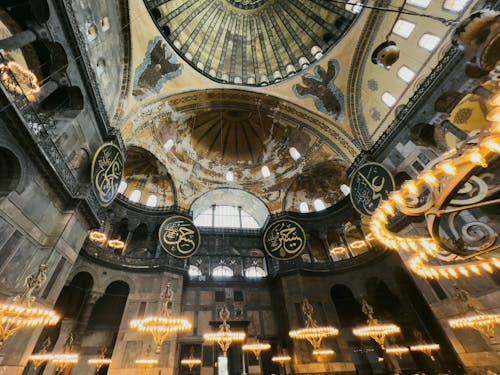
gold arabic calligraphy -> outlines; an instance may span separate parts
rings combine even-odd
[[[292,255],[295,254],[303,249],[304,239],[299,235],[298,228],[289,222],[282,222],[276,224],[274,228],[271,229],[267,238],[271,253],[279,252],[280,257],[284,258],[288,255]]]
[[[103,150],[102,154],[97,157],[98,170],[95,176],[95,187],[99,195],[100,200],[105,203],[110,202],[114,197],[118,189],[121,178],[123,167],[123,163],[120,152],[110,148]]]
[[[194,239],[195,233],[194,229],[189,228],[190,224],[184,221],[180,220],[170,223],[166,223],[163,229],[162,239],[163,243],[178,251],[181,255],[186,255],[190,253],[196,249],[196,244]]]

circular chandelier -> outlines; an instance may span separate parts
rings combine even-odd
[[[46,279],[47,265],[41,264],[36,272],[27,276],[25,280],[25,284],[26,288],[24,293],[15,297],[12,304],[0,304],[0,349],[6,340],[23,328],[33,328],[41,326],[51,326],[56,324],[61,318],[52,310],[31,307],[36,298],[32,295],[34,291],[40,289]]]
[[[272,357],[272,362],[274,362],[278,363],[283,366],[287,362],[289,362],[293,359],[287,354],[280,354],[282,355],[277,355]]]
[[[260,355],[262,351],[266,351],[271,349],[271,345],[268,343],[262,343],[257,341],[257,342],[252,343],[248,343],[242,346],[242,350],[244,351],[251,352],[255,355],[256,358],[260,360]]]
[[[408,262],[410,269],[421,277],[428,278],[451,278],[466,277],[484,272],[493,273],[495,268],[500,268],[500,260],[494,257],[492,253],[500,249],[495,231],[486,224],[478,221],[465,224],[460,231],[452,227],[452,231],[458,233],[453,237],[444,237],[443,231],[440,225],[447,217],[451,227],[455,221],[454,217],[463,211],[500,204],[500,199],[487,199],[489,195],[488,186],[480,177],[476,176],[478,170],[487,167],[489,162],[500,153],[500,81],[498,77],[485,84],[487,92],[492,92],[485,104],[492,108],[486,117],[486,122],[479,133],[473,132],[454,150],[445,154],[427,170],[423,171],[416,179],[405,182],[400,190],[391,194],[376,210],[371,220],[370,227],[378,241],[390,249],[413,253]],[[412,216],[425,215],[429,236],[420,237],[396,235],[388,229],[390,219],[395,216],[397,211],[405,215]],[[477,231],[481,235],[473,235]],[[496,69],[500,71],[500,64]]]
[[[96,368],[96,372],[100,372],[99,371],[102,366],[110,365],[112,362],[112,358],[106,358],[105,354],[106,352],[106,348],[103,348],[99,357],[88,359],[88,364],[91,366],[95,366]]]
[[[230,346],[234,342],[242,342],[246,336],[245,332],[239,331],[231,331],[230,326],[227,322],[230,316],[230,312],[224,304],[219,313],[222,323],[219,327],[219,331],[216,332],[206,333],[202,336],[207,343],[217,343],[220,347],[224,354],[224,356],[227,356],[227,352]]]
[[[302,310],[306,319],[304,328],[293,330],[289,332],[290,337],[294,339],[299,339],[306,340],[312,345],[314,350],[320,349],[323,339],[330,337],[337,336],[339,332],[338,329],[332,326],[319,326],[312,316],[314,310],[312,306],[306,298],[302,305]]]
[[[137,330],[142,333],[151,333],[156,345],[156,353],[159,354],[161,350],[162,345],[168,336],[189,331],[192,327],[191,323],[185,319],[177,318],[172,318],[172,313],[171,309],[174,297],[174,292],[169,282],[161,294],[161,314],[158,316],[151,316],[140,319],[135,319],[130,322],[130,327]]]
[[[407,354],[409,352],[409,348],[407,347],[403,347],[394,346],[390,347],[387,347],[385,350],[386,353],[389,354],[397,355],[398,357],[402,357],[403,354]]]
[[[181,365],[188,366],[190,373],[194,367],[197,366],[201,366],[202,362],[201,359],[197,358],[195,358],[194,353],[194,349],[192,346],[190,349],[190,356],[187,358],[181,359]]]
[[[371,337],[383,349],[385,349],[385,338],[390,335],[394,335],[400,333],[400,328],[396,325],[391,323],[387,324],[379,324],[377,319],[373,318],[373,307],[365,300],[363,300],[362,309],[363,313],[368,317],[367,324],[368,325],[359,327],[353,329],[353,335],[363,338]]]
[[[123,250],[125,247],[125,243],[122,241],[118,239],[108,239],[105,233],[102,232],[98,230],[92,230],[88,232],[88,238],[93,242],[100,246],[106,246],[106,245],[110,248],[114,250]]]
[[[335,351],[331,349],[327,348],[319,348],[313,350],[312,354],[318,357],[329,356],[333,356],[335,353]]]
[[[435,343],[431,343],[429,344],[422,344],[414,345],[410,346],[410,350],[416,352],[422,352],[426,354],[433,360],[434,360],[434,356],[432,354],[433,351],[437,351],[440,349],[440,345]]]
[[[51,341],[50,337],[46,337],[48,338],[43,342],[42,347],[39,353],[33,354],[28,357],[28,361],[31,361],[33,364],[35,369],[36,369],[43,363],[44,363],[48,362],[52,360],[53,356],[51,353],[48,353],[48,349],[51,343]]]
[[[474,329],[478,331],[482,334],[489,338],[494,338],[495,334],[495,325],[500,323],[500,314],[479,314],[470,316],[453,319],[448,320],[450,327],[455,328],[470,328]]]
[[[65,344],[63,352],[53,354],[51,361],[58,369],[58,370],[62,372],[66,369],[78,363],[79,359],[79,353],[72,352],[73,348],[73,344],[74,338],[72,332],[68,338]]]
[[[466,328],[470,328],[479,332],[488,338],[492,339],[495,335],[495,325],[500,323],[500,314],[488,314],[480,312],[469,300],[469,294],[464,290],[455,285],[455,297],[466,305],[471,314],[461,317],[448,320],[450,327],[455,329]]]
[[[159,363],[158,359],[148,358],[143,358],[135,360],[135,364],[138,366],[143,367],[153,367],[159,364]]]

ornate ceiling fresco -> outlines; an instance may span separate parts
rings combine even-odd
[[[345,6],[324,0],[299,0],[295,1],[283,0],[172,0],[168,1],[144,0],[163,35],[182,57],[199,71],[220,82],[250,85],[268,84],[280,80],[301,70],[320,57],[339,41],[356,19],[356,15],[346,10]]]
[[[274,97],[238,90],[209,90],[185,93],[169,97],[144,107],[127,120],[121,131],[127,145],[148,149],[165,165],[172,176],[177,189],[178,204],[187,209],[195,198],[212,189],[225,186],[242,188],[262,198],[273,211],[281,210],[285,193],[294,178],[299,175],[304,167],[325,160],[341,160],[347,166],[358,152],[352,139],[341,129],[312,113],[297,106]],[[295,161],[289,154],[292,146],[302,155]],[[270,176],[263,177],[262,166],[269,167]],[[227,172],[233,172],[234,181],[227,181]]]
[[[127,187],[123,194],[129,198],[134,190],[138,190],[141,192],[140,203],[146,204],[148,199],[151,195],[155,195],[157,198],[156,206],[160,207],[171,206],[175,204],[175,192],[172,181],[163,164],[153,155],[145,149],[137,147],[130,146],[127,151],[127,157],[125,163],[124,176],[126,176]]]
[[[128,88],[127,102],[119,124],[126,145],[139,147],[151,152],[172,178],[178,205],[188,209],[199,196],[211,190],[228,187],[247,191],[262,199],[272,212],[299,209],[301,198],[310,201],[321,197],[327,206],[343,198],[338,188],[347,178],[343,172],[363,149],[369,149],[394,120],[399,108],[406,104],[448,49],[450,28],[432,20],[405,16],[405,20],[415,24],[407,38],[394,34],[393,27],[398,18],[395,14],[368,10],[355,14],[326,0],[296,1],[274,0],[157,1],[130,0],[132,50],[130,62],[132,74]],[[401,49],[401,58],[388,70],[370,62],[371,52],[389,36]],[[451,19],[467,17],[467,12],[455,13],[447,11],[437,2],[431,2],[427,10],[406,4],[407,9]],[[423,48],[418,43],[431,30],[437,41],[432,50]],[[399,75],[402,68],[414,73],[411,79],[405,80]],[[302,156],[294,161],[289,152],[292,146]],[[270,177],[264,177],[262,171],[264,166],[270,170]],[[402,1],[389,3],[394,8],[404,5]],[[234,181],[227,181],[228,171],[234,175]],[[292,70],[287,70],[290,65],[296,73],[284,80]],[[374,1],[373,5],[385,6],[384,1]],[[390,104],[383,98],[387,96],[392,97]],[[307,65],[298,61],[305,56]],[[262,81],[276,84],[263,86]],[[240,85],[250,85],[244,91]]]

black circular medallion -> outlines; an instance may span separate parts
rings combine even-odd
[[[395,186],[394,180],[392,174],[382,165],[378,163],[366,163],[357,170],[354,175],[351,182],[351,200],[355,209],[361,214],[370,216],[374,213],[380,202],[387,199],[390,193],[394,190]]]
[[[264,248],[268,255],[279,260],[289,260],[298,256],[304,250],[306,243],[306,237],[304,229],[296,222],[288,219],[282,219],[269,223],[264,233],[263,240]]]
[[[162,247],[168,254],[178,258],[186,258],[192,256],[197,250],[200,244],[200,235],[198,230],[191,220],[183,216],[176,215],[166,218],[159,229],[159,240]]]
[[[101,146],[94,155],[91,172],[91,178],[93,191],[97,199],[102,206],[108,206],[113,201],[117,194],[122,177],[124,168],[124,161],[123,156],[119,148],[110,142]]]

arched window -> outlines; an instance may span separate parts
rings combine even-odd
[[[316,211],[320,211],[326,209],[326,207],[325,202],[321,199],[315,199],[313,203],[314,207]]]
[[[393,33],[403,38],[407,39],[413,31],[416,25],[414,23],[401,19],[399,19],[396,23],[393,29]]]
[[[260,267],[256,266],[251,266],[245,270],[245,276],[248,278],[262,278],[266,276],[266,274],[265,270]]]
[[[122,180],[120,183],[118,190],[118,193],[122,194],[126,191],[128,184],[124,181]]]
[[[227,266],[221,265],[216,267],[215,267],[212,272],[212,276],[214,277],[223,278],[228,278],[233,277],[234,273],[232,269]]]
[[[265,166],[264,165],[261,169],[262,175],[264,178],[270,177],[271,175],[271,173],[269,167]]]
[[[309,207],[307,203],[305,202],[301,202],[299,206],[299,209],[301,213],[308,213],[309,211]]]
[[[388,107],[392,107],[394,106],[396,102],[396,98],[391,94],[388,92],[384,92],[382,95],[382,100]]]
[[[427,33],[422,35],[418,42],[418,46],[430,52],[434,50],[439,44],[441,40],[441,38],[437,36],[432,34]]]
[[[344,184],[343,183],[340,187],[340,189],[344,196],[346,196],[350,194],[351,190],[351,189],[348,185]]]
[[[158,202],[158,197],[155,195],[153,194],[149,196],[147,200],[146,205],[150,207],[156,207]]]
[[[197,277],[202,276],[202,273],[198,266],[190,265],[188,271],[188,275],[191,277]]]
[[[129,200],[132,202],[139,202],[141,198],[142,192],[138,190],[134,190],[129,197]]]
[[[200,213],[194,220],[194,224],[197,226],[207,227],[226,228],[260,229],[260,226],[253,216],[252,216],[240,207],[221,205],[219,206],[214,206]]]
[[[411,82],[414,78],[416,74],[415,72],[406,66],[402,66],[398,71],[397,76],[405,82],[407,83]]]
[[[298,160],[301,156],[300,152],[294,147],[292,147],[289,149],[289,153],[293,160]]]
[[[445,0],[444,5],[443,4],[444,9],[449,11],[458,12],[462,11],[470,1],[471,0]]]

